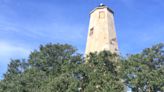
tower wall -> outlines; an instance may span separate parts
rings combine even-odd
[[[95,51],[99,52],[104,50],[108,50],[112,52],[113,53],[118,53],[118,45],[116,35],[114,22],[114,18],[113,13],[108,7],[104,6],[99,6],[90,13],[90,20],[88,32],[88,36],[87,41],[85,54],[89,54],[91,52],[95,52]]]

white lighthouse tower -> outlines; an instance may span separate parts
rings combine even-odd
[[[105,50],[111,51],[113,53],[118,53],[118,46],[116,34],[115,30],[114,19],[114,15],[113,17],[114,12],[109,8],[106,6],[102,4],[100,4],[100,5],[91,11],[90,16],[90,22],[89,26],[88,35],[87,41],[85,54],[87,55],[88,54],[91,52],[99,52]]]

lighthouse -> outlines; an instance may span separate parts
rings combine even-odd
[[[100,4],[99,6],[94,9],[90,12],[90,21],[89,25],[87,41],[86,46],[85,55],[86,55],[92,52],[99,52],[105,50],[109,51],[113,53],[118,53],[118,44],[116,34],[114,20],[114,13],[110,8],[103,4]]]

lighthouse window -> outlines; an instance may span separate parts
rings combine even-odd
[[[99,17],[100,19],[104,19],[105,17],[105,12],[104,11],[100,11],[99,13]]]
[[[88,35],[92,36],[93,34],[94,29],[93,26],[90,30],[90,34]]]

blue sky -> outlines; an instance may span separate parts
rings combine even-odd
[[[7,65],[10,61],[11,57],[13,59],[19,58],[18,59],[26,58],[27,59],[30,52],[38,48],[40,44],[44,44],[52,42],[53,43],[67,43],[71,44],[77,48],[79,52],[83,53],[85,49],[89,20],[89,12],[101,3],[103,3],[112,8],[114,12],[116,29],[119,46],[120,52],[124,55],[128,53],[136,53],[142,51],[144,48],[152,46],[152,45],[160,42],[164,42],[164,0],[0,0],[0,78],[2,78],[2,74],[6,71]]]

